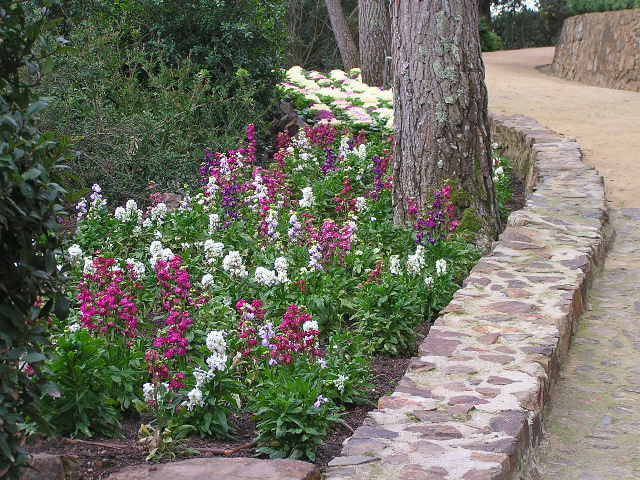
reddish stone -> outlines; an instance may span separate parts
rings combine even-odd
[[[466,386],[464,383],[460,382],[452,382],[450,383],[444,384],[443,386],[446,390],[455,391],[470,391],[471,389],[472,388]]]
[[[505,355],[481,355],[478,357],[482,360],[483,360],[495,363],[504,364],[510,363],[515,360],[515,358],[511,356]]]
[[[519,313],[529,313],[534,310],[534,306],[531,304],[518,301],[508,301],[498,302],[494,303],[489,306],[492,310],[502,313],[512,314]]]
[[[392,396],[389,395],[378,398],[378,409],[397,409],[408,406],[421,406],[422,404],[419,400],[409,399],[405,397],[397,396]]]
[[[443,454],[445,452],[445,448],[435,443],[424,440],[421,440],[407,444],[411,450],[418,453],[423,456],[435,456]]]
[[[528,298],[534,295],[530,292],[526,290],[522,289],[508,288],[506,291],[507,296],[511,298]]]
[[[509,455],[513,455],[517,449],[518,441],[514,438],[509,437],[498,440],[481,442],[474,442],[462,445],[463,448],[471,450],[475,450],[498,453],[504,453]]]
[[[182,461],[160,464],[131,466],[110,475],[107,480],[201,480],[207,478],[212,478],[213,471],[215,478],[241,480],[321,480],[321,474],[317,466],[309,463],[295,460],[265,460],[250,458],[197,458]]]
[[[488,388],[484,387],[486,388],[477,388],[476,391],[484,396],[488,397],[493,398],[500,394],[500,390],[498,389],[492,388]]]
[[[401,379],[396,388],[396,392],[400,392],[405,393],[412,395],[427,398],[432,398],[431,390],[417,385],[415,381],[405,376]]]
[[[490,333],[483,335],[480,337],[478,337],[478,341],[483,344],[486,345],[490,345],[495,344],[500,337],[500,333]]]
[[[418,465],[408,465],[401,470],[399,478],[403,480],[444,480],[447,478],[447,474],[446,470],[436,467],[431,467],[428,469]]]
[[[444,412],[438,411],[416,410],[411,413],[422,422],[431,423],[439,423],[448,422],[454,419],[448,414]]]
[[[462,342],[458,340],[448,339],[438,336],[428,335],[419,348],[420,355],[445,356],[450,356]]]
[[[490,376],[486,382],[495,385],[506,385],[514,383],[515,381],[508,378],[496,376]]]
[[[426,362],[421,360],[417,358],[412,358],[409,364],[408,370],[419,371],[429,371],[435,369],[436,365],[430,362]]]
[[[505,346],[498,346],[500,347],[497,347],[493,350],[503,353],[510,354],[514,354],[517,352],[513,349]]]
[[[448,403],[450,405],[464,404],[473,405],[485,404],[489,403],[488,401],[475,396],[467,395],[460,396],[456,396],[449,398]]]
[[[498,416],[491,419],[490,424],[491,429],[496,432],[502,432],[512,437],[516,437],[521,433],[526,421],[526,413],[523,411],[511,410],[502,412]]]
[[[463,437],[462,433],[459,430],[452,426],[448,425],[432,424],[434,425],[419,425],[407,427],[406,430],[418,433],[425,438],[437,440],[457,439]]]
[[[470,375],[474,374],[478,372],[477,368],[468,365],[458,364],[456,365],[451,365],[443,369],[444,372],[448,374],[466,374]]]
[[[471,470],[464,474],[462,478],[465,480],[501,480],[505,478],[503,475],[502,469],[498,467],[494,467],[486,470],[479,470],[477,469]]]

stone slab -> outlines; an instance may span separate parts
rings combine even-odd
[[[265,460],[250,458],[198,458],[162,464],[150,464],[128,467],[110,475],[107,480],[321,480],[321,474],[315,465],[305,462],[294,460]]]

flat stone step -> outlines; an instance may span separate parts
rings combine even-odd
[[[162,464],[146,464],[127,467],[109,476],[107,480],[321,480],[320,470],[314,465],[306,462],[294,460],[266,460],[250,458],[219,458],[198,458]]]

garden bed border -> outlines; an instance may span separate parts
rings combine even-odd
[[[612,232],[609,224],[603,179],[594,168],[583,163],[580,146],[573,140],[562,137],[531,119],[520,115],[496,115],[491,118],[494,140],[500,142],[525,186],[526,206],[510,215],[507,226],[490,254],[480,260],[453,299],[435,322],[394,393],[379,399],[378,407],[343,445],[342,455],[331,461],[325,477],[329,480],[437,480],[505,480],[515,478],[526,463],[531,449],[539,440],[542,430],[542,413],[549,400],[550,387],[557,378],[560,365],[568,350],[578,317],[585,308],[587,289],[605,254]]]

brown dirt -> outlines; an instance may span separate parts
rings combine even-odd
[[[492,112],[511,114],[517,113],[533,117],[544,125],[570,137],[576,138],[586,152],[586,161],[596,167],[606,179],[608,199],[617,207],[640,207],[640,160],[640,93],[589,86],[583,84],[554,77],[540,71],[535,67],[552,63],[554,47],[532,49],[492,52],[484,55],[489,96],[489,107]]]
[[[35,440],[27,448],[32,453],[42,453],[74,455],[79,456],[81,480],[101,480],[106,478],[112,473],[126,466],[144,463],[146,454],[138,444],[136,439],[141,420],[130,420],[123,424],[123,439],[94,438],[86,441],[57,438],[49,440]],[[379,397],[393,392],[397,383],[405,372],[410,358],[399,358],[377,357],[373,363],[374,380],[371,394],[372,404],[353,407],[347,410],[343,418],[344,422],[354,429],[361,425],[366,417],[368,411],[374,408]],[[231,419],[237,431],[233,439],[228,441],[194,438],[187,441],[186,446],[201,450],[201,454],[195,456],[213,456],[209,449],[232,449],[251,442],[255,437],[255,425],[251,416],[247,415]],[[323,470],[329,461],[340,453],[343,441],[352,435],[351,430],[339,423],[332,431],[317,452],[316,464]],[[246,448],[229,455],[234,457],[257,455],[254,449]],[[421,338],[428,332],[428,325],[421,329]]]

